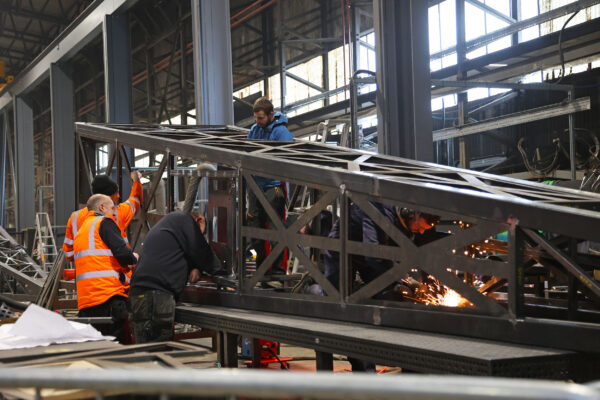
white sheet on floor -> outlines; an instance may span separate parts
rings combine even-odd
[[[0,327],[0,350],[46,346],[52,344],[72,343],[102,340],[114,340],[113,336],[104,336],[91,325],[70,321],[58,314],[33,304],[32,303],[14,324],[5,324]]]

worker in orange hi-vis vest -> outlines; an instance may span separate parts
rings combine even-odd
[[[115,336],[122,343],[128,343],[130,336],[128,329],[127,292],[125,284],[129,279],[125,273],[133,269],[139,256],[133,252],[123,239],[119,228],[115,222],[117,212],[114,204],[110,197],[101,194],[91,195],[86,206],[91,213],[79,228],[73,244],[76,276],[76,282],[79,317],[111,317],[112,323],[99,328],[103,334]]]
[[[143,198],[143,189],[140,182],[141,174],[139,171],[131,171],[131,178],[133,183],[129,198],[124,202],[118,204],[115,219],[115,221],[121,232],[121,235],[127,244],[129,243],[126,232],[126,229],[134,217],[140,209]],[[85,207],[72,213],[67,223],[64,242],[62,248],[66,258],[70,261],[73,261],[73,242],[78,230],[86,219],[94,213]],[[107,175],[97,175],[92,182],[92,194],[103,194],[109,196],[115,205],[120,198],[118,184]]]

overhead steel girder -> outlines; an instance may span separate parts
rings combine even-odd
[[[600,195],[582,192],[449,167],[304,141],[286,142],[253,141],[246,138],[246,131],[234,127],[131,125],[76,123],[76,130],[79,137],[121,146],[129,146],[232,168],[237,176],[237,237],[230,247],[237,250],[237,290],[195,294],[185,300],[206,301],[225,306],[414,329],[568,349],[600,352],[600,346],[596,340],[600,331],[597,312],[593,323],[532,318],[531,303],[524,304],[524,273],[532,258],[543,257],[566,269],[560,273],[573,275],[583,269],[574,263],[577,258],[564,259],[564,245],[532,247],[524,232],[542,230],[568,237],[600,241],[596,227],[600,218]],[[472,304],[473,308],[456,308],[377,300],[373,296],[398,281],[412,268],[417,268],[439,279],[442,284],[453,289]],[[418,245],[408,238],[373,206],[372,201],[409,208],[442,216],[448,222],[454,218],[470,222],[466,229],[441,230],[435,240]],[[316,189],[321,194],[309,210],[288,226],[281,221],[254,181],[253,175],[265,176]],[[262,282],[269,265],[287,247],[325,292],[325,296],[263,291],[255,284]],[[351,200],[397,245],[374,245],[349,238],[344,227],[348,225],[348,205]],[[363,287],[355,289],[346,284],[352,276],[349,254],[392,260],[393,266]],[[325,238],[311,234],[300,234],[299,230],[328,206],[338,203],[340,208],[340,238]],[[340,281],[338,287],[332,287],[312,259],[300,251],[301,247],[340,252]],[[502,261],[462,256],[462,249],[504,231],[509,232]],[[493,276],[508,282],[505,307],[486,294],[463,282],[463,274]],[[254,193],[270,217],[270,229],[254,228],[245,224],[243,216],[246,188]],[[255,271],[247,268],[243,255],[244,241],[250,238],[274,241],[272,252]],[[600,286],[584,276],[576,278],[590,290],[592,302],[599,300]]]
[[[35,87],[39,82],[48,77],[51,64],[68,60],[89,43],[96,35],[100,34],[105,15],[110,15],[116,12],[127,10],[135,4],[138,0],[106,0],[96,2],[83,13],[64,31],[28,66],[16,78],[4,91],[0,99],[0,111],[12,102],[12,96],[27,92]]]

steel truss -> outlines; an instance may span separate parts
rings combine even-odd
[[[594,255],[577,252],[577,244],[586,241],[600,242],[597,224],[600,219],[600,199],[599,195],[433,164],[302,141],[288,142],[249,141],[242,130],[234,127],[130,125],[76,123],[77,139],[112,143],[115,150],[109,161],[109,172],[125,145],[164,154],[163,161],[154,176],[149,195],[145,196],[141,222],[133,239],[135,244],[143,227],[149,228],[148,208],[165,169],[170,182],[177,173],[174,157],[218,164],[220,170],[231,170],[223,176],[236,176],[236,198],[227,218],[237,220],[236,238],[229,236],[237,273],[236,289],[217,291],[205,289],[188,292],[186,299],[232,307],[413,329],[580,351],[600,351],[598,309],[600,286],[589,273],[600,259]],[[470,307],[451,307],[377,298],[377,294],[415,271],[434,277],[470,303]],[[254,179],[256,175],[284,180],[291,185],[304,186],[316,194],[312,206],[292,222],[284,222],[270,206]],[[265,289],[260,285],[273,261],[286,248],[298,259],[307,272],[324,290],[325,297],[293,292],[289,288]],[[395,226],[374,207],[372,201],[403,207],[441,216],[434,240],[419,245]],[[360,207],[396,245],[376,245],[350,240],[347,232],[350,202]],[[560,303],[529,293],[525,284],[529,275],[548,276],[549,272],[568,281],[568,299]],[[357,255],[391,260],[394,266],[366,285],[354,289],[350,255]],[[300,229],[320,215],[328,206],[339,209],[340,239],[298,233]],[[340,255],[340,282],[336,287],[325,278],[318,263],[302,250],[307,247],[319,251],[338,251]],[[247,191],[254,193],[270,217],[270,229],[254,228],[246,225],[243,217]],[[244,259],[245,242],[251,237],[270,241],[273,248],[263,263],[253,270]],[[503,242],[489,239],[502,232],[508,232],[508,240]],[[470,282],[478,276],[485,282],[478,290]],[[172,183],[167,182],[168,198],[172,197]],[[480,257],[478,251],[496,255],[489,258]],[[167,209],[173,210],[172,199]]]
[[[1,226],[0,229],[0,292],[10,294],[18,294],[37,295],[44,283],[47,273],[29,257],[24,248],[17,243]]]

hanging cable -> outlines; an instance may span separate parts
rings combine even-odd
[[[552,160],[548,163],[542,166],[542,160],[534,161],[530,162],[528,158],[525,149],[523,148],[523,144],[527,138],[523,137],[518,141],[517,147],[521,155],[526,168],[533,176],[538,177],[545,177],[557,169],[558,165],[561,144],[559,138],[555,138],[553,142],[556,146]]]
[[[565,29],[568,23],[578,14],[580,10],[578,10],[572,14],[566,21],[562,27],[559,34],[558,45],[559,55],[561,63],[561,68],[562,72],[560,78],[555,83],[555,84],[559,84],[561,82],[565,75],[565,63],[564,54],[562,48],[562,36]]]

